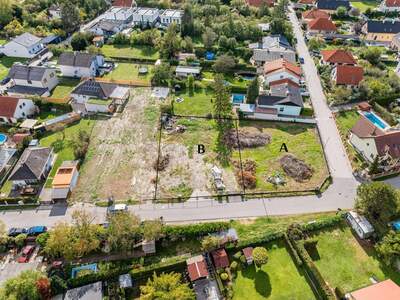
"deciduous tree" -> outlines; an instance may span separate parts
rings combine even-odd
[[[209,252],[216,249],[220,247],[221,243],[221,241],[218,237],[209,235],[203,238],[201,242],[201,247],[203,251],[208,252]]]
[[[36,285],[38,280],[42,278],[46,278],[40,271],[27,270],[22,272],[16,277],[8,279],[4,284],[2,289],[0,291],[0,299],[30,300],[40,300],[41,296]]]
[[[247,89],[246,99],[246,103],[254,104],[257,97],[258,97],[259,93],[259,80],[257,76],[251,81]]]
[[[382,240],[376,247],[376,249],[378,253],[384,260],[387,265],[391,265],[395,263],[396,261],[400,259],[400,233],[394,231],[390,231]]]
[[[160,50],[162,57],[169,59],[175,57],[175,56],[181,48],[181,38],[179,34],[177,25],[173,22],[168,28],[163,38],[161,39]]]
[[[132,250],[132,248],[135,243],[135,238],[139,236],[140,232],[140,220],[137,216],[132,213],[128,212],[119,212],[109,216],[108,219],[109,225],[107,229],[107,240],[112,250],[127,251]]]
[[[213,69],[218,73],[222,73],[226,74],[231,72],[234,68],[236,65],[235,59],[233,57],[224,54],[218,57],[213,66]]]
[[[63,30],[67,32],[68,33],[70,33],[74,31],[79,27],[80,23],[80,13],[78,8],[74,3],[69,1],[65,1],[61,6],[61,22]]]
[[[253,260],[256,266],[260,267],[268,262],[268,254],[267,250],[263,247],[255,247],[253,251]]]

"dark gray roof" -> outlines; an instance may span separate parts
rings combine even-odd
[[[7,92],[10,93],[20,94],[31,95],[36,95],[40,96],[44,94],[49,91],[48,88],[42,88],[30,86],[26,86],[16,85],[7,89]]]
[[[12,79],[30,80],[33,81],[41,81],[45,73],[48,69],[49,68],[37,66],[29,66],[15,63],[11,68],[8,74],[8,77]]]
[[[60,55],[60,56],[58,60],[58,65],[69,66],[82,67],[84,67],[89,68],[92,63],[94,59],[95,61],[96,56],[92,54],[81,52],[65,52]]]
[[[90,79],[83,82],[74,89],[71,94],[76,94],[89,96],[94,97],[101,99],[107,99],[118,86],[118,85],[110,83],[98,82],[94,80]]]
[[[342,6],[349,9],[350,7],[350,2],[345,0],[319,0],[317,3],[317,8],[320,9],[331,10],[335,10],[339,7]]]
[[[299,88],[289,84],[283,83],[284,84],[276,85],[272,86],[270,95],[259,95],[257,103],[260,105],[265,105],[269,106],[276,105],[283,105],[303,107],[303,102]]]
[[[102,28],[101,29],[106,31],[113,32],[116,28],[117,27],[124,23],[123,21],[119,20],[111,20],[101,19],[94,27]]]
[[[390,20],[385,20],[381,21],[375,20],[369,20],[367,23],[367,31],[370,33],[388,33],[395,34],[400,32],[400,21]]]
[[[40,42],[41,40],[41,38],[35,36],[29,33],[24,33],[14,38],[13,41],[25,47],[29,47],[34,45]]]
[[[42,173],[51,153],[51,149],[46,147],[27,147],[24,151],[16,165],[11,173],[9,180],[40,180]]]

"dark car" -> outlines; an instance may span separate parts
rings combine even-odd
[[[8,236],[14,237],[19,235],[20,234],[26,234],[27,232],[28,231],[24,228],[10,228],[8,232]]]
[[[0,84],[3,85],[7,84],[10,80],[10,78],[9,77],[5,77],[5,78],[1,80]]]
[[[27,235],[32,236],[36,236],[47,231],[47,227],[45,226],[32,226],[34,227],[30,227],[27,231]]]
[[[301,64],[304,64],[304,58],[300,57],[299,60]]]

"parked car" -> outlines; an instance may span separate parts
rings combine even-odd
[[[20,234],[26,234],[27,232],[28,231],[24,228],[10,228],[8,232],[8,236],[13,237],[15,237],[19,235]]]
[[[0,85],[4,85],[8,83],[10,80],[10,78],[9,77],[5,77],[5,78],[1,80]]]
[[[17,259],[18,263],[27,263],[35,248],[35,246],[29,245],[25,247],[24,247],[22,251],[21,256]]]
[[[47,227],[45,226],[32,226],[34,227],[30,227],[27,231],[27,235],[32,236],[36,236],[47,231]]]
[[[301,64],[304,64],[304,58],[300,57],[299,60]]]
[[[305,96],[306,97],[310,96],[310,94],[308,90],[304,88],[302,88],[300,89],[301,95],[301,96]]]
[[[114,214],[119,212],[123,212],[128,210],[128,208],[126,204],[115,204],[109,207],[108,208],[107,213],[110,214]]]

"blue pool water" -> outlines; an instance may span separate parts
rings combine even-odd
[[[0,144],[4,144],[6,142],[7,138],[8,137],[4,134],[0,133]]]
[[[379,117],[374,113],[372,112],[368,112],[364,113],[364,116],[376,126],[382,130],[388,127],[388,125]]]
[[[233,104],[239,104],[244,103],[245,97],[245,95],[243,94],[239,94],[236,93],[232,94],[232,100]]]

